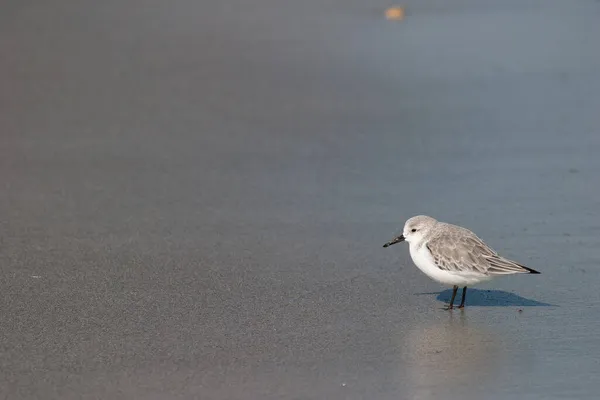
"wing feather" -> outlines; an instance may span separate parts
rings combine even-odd
[[[473,273],[489,275],[503,275],[521,273],[535,273],[537,272],[501,256],[472,232],[466,228],[456,227],[458,229],[453,229],[449,231],[444,231],[428,241],[426,245],[433,257],[434,261],[439,268],[450,272],[465,273]]]

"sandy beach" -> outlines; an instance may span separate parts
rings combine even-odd
[[[406,0],[403,21],[386,20],[384,0],[228,1],[9,1],[0,15],[0,341],[0,398],[13,399],[393,400],[402,399],[597,399],[600,387],[600,59],[600,3],[596,1]],[[539,271],[541,275],[506,277],[471,290],[465,311],[442,311],[451,291],[431,281],[412,264],[407,246],[381,247],[401,230],[406,219],[419,213],[470,228],[502,254]]]

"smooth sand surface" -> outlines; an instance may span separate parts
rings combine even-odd
[[[385,20],[386,0],[225,1],[163,0],[53,1],[5,0],[0,20],[0,397],[8,399],[341,399],[598,399],[600,384],[600,9],[599,1],[465,0],[407,0],[403,22]],[[505,278],[474,289],[464,311],[442,312],[450,292],[427,278],[412,264],[406,245],[382,248],[410,216],[422,213],[471,228],[498,251],[543,273]]]

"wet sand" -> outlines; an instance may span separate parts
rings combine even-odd
[[[596,399],[600,388],[600,185],[600,53],[598,49],[600,3],[592,1],[407,1],[407,18],[398,24],[382,18],[388,2],[375,1],[217,2],[138,0],[97,2],[60,0],[53,2],[9,1],[0,18],[0,246],[1,340],[0,397],[12,399],[474,399]],[[465,311],[441,311],[449,293],[412,266],[406,245],[381,249],[409,216],[422,213],[471,228],[500,252],[543,273],[496,280],[472,292]]]

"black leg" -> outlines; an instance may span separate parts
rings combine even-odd
[[[453,304],[457,293],[458,287],[459,286],[455,286],[457,285],[453,286],[453,293],[449,304],[446,308],[446,310],[450,310],[453,309]]]
[[[465,285],[464,289],[463,287],[462,300],[458,308],[464,308],[465,304],[466,294],[467,287]]]

